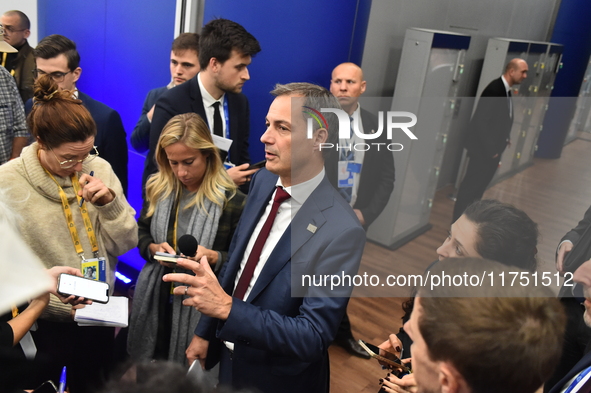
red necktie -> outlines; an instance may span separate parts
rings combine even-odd
[[[277,215],[278,210],[281,203],[290,198],[290,196],[282,187],[278,186],[276,191],[271,210],[257,238],[243,270],[234,292],[233,296],[239,299],[243,299],[254,273],[257,264],[259,260],[264,245],[268,237],[273,224]]]

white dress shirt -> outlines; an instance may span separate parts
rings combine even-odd
[[[220,104],[219,108],[222,121],[223,132],[223,136],[226,137],[226,121],[224,107],[225,93],[217,100],[211,96],[211,95],[204,86],[201,80],[200,73],[197,76],[198,82],[202,97],[203,104],[205,111],[207,119],[206,119],[210,129],[210,131],[213,135],[214,125],[214,113],[215,109],[213,105],[215,102],[219,102]]]
[[[245,293],[243,300],[247,299],[270,255],[274,249],[293,218],[310,195],[321,182],[325,175],[325,171],[323,167],[320,173],[308,181],[289,187],[285,187],[284,190],[292,196],[282,203],[279,208],[276,218],[272,226],[268,237],[263,247],[259,261],[255,268],[253,276]],[[246,248],[238,271],[235,280],[234,289],[237,285],[256,240],[271,210],[276,191],[275,191],[269,201],[263,214],[256,225]],[[282,186],[280,178],[278,180],[276,186]]]

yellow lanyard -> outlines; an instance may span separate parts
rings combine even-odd
[[[43,168],[46,172],[57,185],[64,212],[72,240],[76,249],[76,253],[80,256],[82,260],[85,260],[84,253],[73,219],[73,215],[67,196],[60,185],[47,169]],[[98,258],[98,245],[95,234],[86,206],[86,202],[83,202],[80,208],[89,241],[91,245],[93,254],[95,258]],[[80,190],[80,185],[76,175],[72,174],[70,178],[73,186],[78,203],[80,203],[81,197],[77,194]]]
[[[173,241],[172,247],[175,251],[176,254],[177,250],[177,229],[178,217],[180,206],[180,194],[177,198],[178,203],[177,204],[176,208],[175,219],[173,227],[173,236],[172,243]],[[170,290],[170,294],[173,295],[175,286],[171,283]],[[173,268],[173,272],[177,273],[176,272],[176,269]]]
[[[180,195],[177,200],[177,204],[176,208],[175,219],[173,227],[173,237],[172,241],[173,241],[172,247],[175,251],[176,254],[177,250],[177,230],[178,218],[180,206]]]
[[[7,54],[5,51],[2,56],[2,67],[6,67],[7,55]],[[15,73],[15,71],[13,68],[11,71],[10,69],[10,73],[13,77]]]

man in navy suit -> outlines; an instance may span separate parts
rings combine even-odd
[[[475,201],[480,200],[493,177],[499,164],[502,154],[509,142],[510,133],[513,121],[513,112],[511,94],[511,87],[522,82],[527,77],[528,67],[527,63],[524,59],[514,58],[507,64],[503,75],[489,83],[482,93],[470,123],[470,127],[465,146],[468,152],[469,162],[464,178],[458,190],[452,221],[455,222],[463,213],[466,208]]]
[[[591,353],[591,328],[587,324],[584,317],[584,307],[579,297],[573,297],[573,287],[564,284],[559,293],[559,298],[566,311],[568,318],[563,349],[559,365],[546,385],[546,392],[566,375],[587,353]],[[560,240],[556,253],[556,268],[561,274],[577,272],[578,268],[591,258],[591,206],[585,213],[583,219]]]
[[[120,116],[117,111],[83,93],[76,88],[76,83],[81,76],[80,57],[74,42],[61,35],[54,34],[43,38],[33,52],[36,63],[36,72],[37,76],[49,74],[57,84],[59,88],[72,91],[77,98],[81,100],[92,116],[97,126],[97,133],[95,139],[95,144],[101,157],[110,163],[115,173],[119,179],[125,192],[127,191],[128,176],[127,172],[128,154],[126,135]],[[33,103],[29,99],[26,104],[26,113],[30,112]]]
[[[170,57],[170,65],[171,81],[167,86],[163,86],[149,91],[144,102],[141,115],[136,125],[130,138],[130,141],[135,150],[142,153],[149,149],[150,127],[156,102],[164,92],[193,78],[200,70],[198,55],[199,51],[199,35],[195,33],[181,33],[173,42]]]
[[[248,99],[241,92],[245,82],[250,79],[248,68],[253,56],[260,52],[260,46],[257,40],[240,25],[225,19],[214,19],[202,29],[199,45],[199,61],[201,70],[197,76],[185,83],[164,93],[156,103],[150,131],[150,144],[143,179],[144,185],[148,177],[157,170],[154,158],[155,149],[162,130],[170,118],[178,114],[193,112],[199,114],[209,126],[211,133],[221,138],[232,141],[229,151],[223,153],[223,157],[236,166],[228,169],[228,173],[237,185],[243,185],[256,170],[247,170],[250,160],[248,148],[249,128],[250,124]]]
[[[586,393],[591,392],[591,351],[583,356],[565,376],[555,384],[544,389],[550,393],[560,393],[566,390],[573,393]],[[575,282],[583,285],[583,291],[585,299],[584,304],[585,309],[583,317],[584,321],[587,326],[591,327],[591,261],[589,260],[580,265],[575,271],[573,279]]]
[[[336,142],[338,119],[334,113],[320,113],[320,108],[340,108],[338,101],[324,88],[306,83],[295,83],[277,86],[272,93],[276,97],[269,109],[266,119],[267,128],[260,140],[265,144],[266,167],[253,176],[249,196],[231,245],[228,260],[221,270],[218,283],[205,258],[198,262],[180,259],[178,265],[195,271],[195,276],[183,274],[168,274],[163,280],[185,283],[190,286],[175,288],[174,295],[186,295],[185,305],[195,307],[203,314],[187,352],[189,363],[198,360],[208,369],[220,361],[220,384],[230,384],[236,388],[254,388],[263,392],[310,393],[328,392],[330,383],[328,352],[346,308],[351,289],[350,283],[337,282],[337,277],[353,277],[357,272],[365,241],[365,233],[351,208],[326,178],[321,143]],[[328,275],[329,283],[321,283]],[[275,200],[282,195],[289,199]],[[311,135],[308,139],[307,124]],[[331,288],[331,279],[336,285]]]

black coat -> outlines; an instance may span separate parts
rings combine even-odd
[[[476,110],[470,122],[468,135],[465,146],[468,151],[469,156],[485,156],[491,158],[496,155],[501,155],[507,146],[513,121],[510,111],[509,102],[504,84],[500,77],[491,82],[483,91],[478,103]]]

